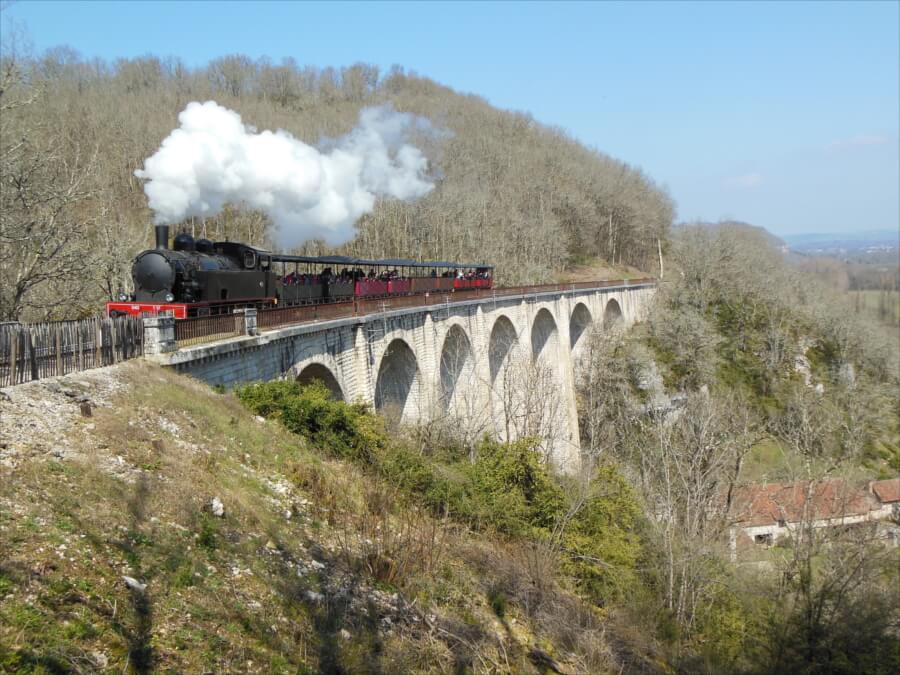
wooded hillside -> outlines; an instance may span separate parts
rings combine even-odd
[[[428,157],[437,188],[417,203],[385,201],[359,223],[360,235],[341,252],[377,257],[398,256],[446,259],[485,259],[497,264],[500,283],[542,282],[575,261],[594,256],[655,271],[658,243],[664,244],[674,214],[671,197],[638,169],[580,144],[560,130],[541,125],[526,114],[498,110],[477,96],[465,95],[396,67],[386,74],[364,63],[343,69],[302,67],[290,59],[278,65],[237,55],[222,57],[199,69],[188,69],[181,61],[150,56],[114,62],[86,61],[66,47],[33,58],[7,46],[2,61],[0,144],[0,245],[5,263],[0,271],[0,319],[58,318],[90,313],[128,281],[131,257],[152,241],[151,217],[141,183],[133,174],[178,124],[177,117],[189,101],[213,100],[241,114],[245,123],[261,129],[283,129],[312,145],[349,132],[362,107],[390,103],[399,111],[427,117],[439,132],[414,140]],[[266,216],[231,209],[215,219],[186,223],[199,236],[245,240],[268,246]],[[317,253],[325,248],[313,241],[304,250]]]

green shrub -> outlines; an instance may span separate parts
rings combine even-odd
[[[451,513],[457,518],[468,514],[466,487],[463,479],[458,472],[442,470],[442,466],[432,461],[421,453],[400,445],[392,445],[383,449],[378,455],[375,468],[389,483],[422,502],[436,515]]]
[[[468,474],[473,514],[480,522],[510,534],[525,534],[531,529],[552,528],[556,521],[565,512],[565,499],[561,488],[551,479],[534,439],[525,439],[510,443],[502,443],[485,437],[477,449],[477,460],[468,467]]]
[[[566,571],[572,575],[583,592],[600,605],[612,599],[619,599],[634,589],[638,581],[637,568],[643,550],[638,530],[642,515],[641,507],[633,490],[619,472],[611,464],[599,467],[591,486],[591,496],[574,518],[564,537],[564,547],[569,556],[565,564]]]
[[[285,380],[251,384],[236,390],[236,394],[243,404],[256,414],[266,417],[271,417],[279,415],[283,406],[289,399],[299,395],[302,389],[297,383]]]
[[[369,414],[366,406],[349,404],[334,400],[326,385],[318,382],[305,386],[285,380],[260,384],[252,384],[238,390],[237,394],[240,400],[256,414],[279,419],[288,429],[307,438],[321,449],[337,457],[368,463],[372,463],[375,453],[389,445],[386,433],[379,419]]]
[[[219,546],[219,526],[217,521],[207,513],[202,513],[198,523],[197,544],[208,551],[214,551]]]

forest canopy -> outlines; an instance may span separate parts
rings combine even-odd
[[[498,110],[479,97],[462,94],[396,66],[386,73],[371,65],[359,64],[340,69],[304,67],[290,58],[278,63],[233,54],[194,69],[177,59],[151,56],[114,61],[87,60],[65,46],[34,56],[6,47],[0,62],[0,170],[0,244],[6,264],[0,270],[0,319],[32,320],[90,314],[128,284],[132,256],[152,242],[151,215],[141,181],[134,175],[178,123],[178,115],[189,102],[215,100],[258,129],[282,129],[311,146],[349,133],[363,108],[388,104],[398,111],[426,118],[442,133],[423,134],[413,140],[427,158],[436,187],[418,201],[378,200],[372,213],[359,219],[357,237],[336,252],[375,257],[403,257],[486,260],[496,264],[499,283],[541,282],[573,264],[592,256],[653,271],[660,246],[665,247],[675,208],[668,193],[640,170],[578,142],[562,131],[538,123],[527,114]],[[245,241],[264,247],[272,246],[272,225],[264,214],[234,204],[216,217],[182,223],[197,236]],[[308,253],[332,252],[323,242],[311,241],[299,248]]]

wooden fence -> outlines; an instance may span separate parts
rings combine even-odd
[[[140,318],[126,316],[114,318],[95,317],[81,320],[26,324],[15,323],[0,325],[0,388],[39,379],[112,364],[141,355],[143,351],[143,326]]]

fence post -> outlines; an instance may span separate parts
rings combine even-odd
[[[94,362],[95,367],[105,365],[103,357],[103,326],[102,319],[95,319],[95,364]]]
[[[177,347],[175,336],[175,318],[170,316],[158,316],[154,317],[144,317],[143,322],[144,343],[143,347],[145,355],[156,355],[175,351]]]
[[[15,330],[10,332],[10,384],[13,385],[17,384],[17,369],[18,365],[17,361],[18,357],[17,350],[18,352],[19,331]]]
[[[257,314],[257,309],[249,307],[244,309],[243,310],[243,331],[245,335],[252,336],[258,335]]]
[[[58,376],[63,374],[63,365],[62,342],[60,329],[54,330],[55,350],[56,370],[54,374]]]
[[[29,354],[29,361],[31,373],[31,380],[38,380],[40,376],[39,377],[37,358],[33,335],[31,330],[26,330],[26,337],[27,342],[26,346]]]

